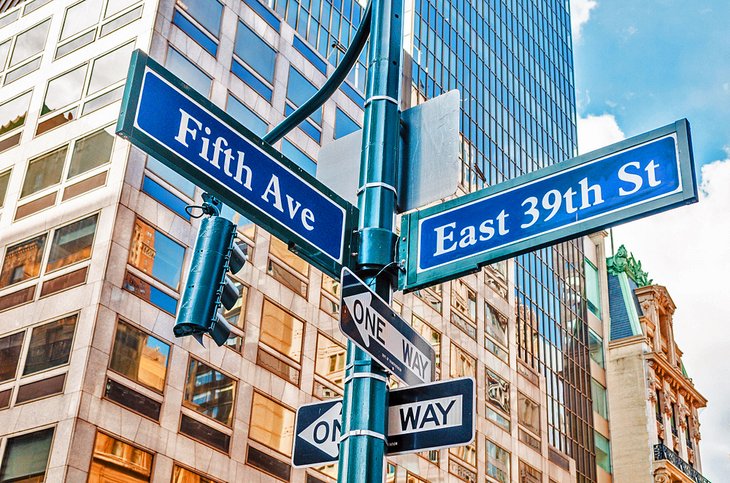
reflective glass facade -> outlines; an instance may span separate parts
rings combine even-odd
[[[572,48],[568,2],[553,0],[518,1],[514,0],[414,0],[412,47],[412,102],[418,103],[453,89],[461,91],[462,173],[461,184],[465,191],[473,191],[569,158],[575,154],[576,140]],[[596,481],[593,437],[585,307],[581,296],[583,283],[582,246],[579,240],[518,257],[515,266],[518,358],[546,376],[548,439],[551,446],[572,456],[577,462],[578,481]]]

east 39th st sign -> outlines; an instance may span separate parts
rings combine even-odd
[[[138,49],[133,55],[117,129],[118,133],[201,187],[279,238],[308,261],[332,277],[339,277],[341,268],[350,264],[350,249],[352,231],[357,219],[357,209],[330,190],[294,163],[262,141],[232,117],[203,97]]]
[[[572,159],[426,209],[403,216],[399,259],[407,265],[399,280],[399,288],[409,291],[465,275],[484,265],[681,205],[698,201],[688,122],[682,119],[673,124]]]

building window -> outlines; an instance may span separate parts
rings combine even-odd
[[[507,317],[502,314],[490,305],[486,301],[484,306],[485,310],[485,347],[491,352],[507,363],[509,362],[508,353],[509,342],[508,338],[509,330]]]
[[[605,419],[608,419],[608,408],[606,388],[595,380],[596,379],[591,379],[591,392],[593,404],[593,410]]]
[[[603,342],[602,338],[591,329],[589,327],[589,354],[591,359],[595,362],[601,367],[605,367],[604,362]]]
[[[97,214],[56,229],[52,236],[51,252],[46,267],[47,272],[89,259],[91,255],[91,248],[96,226]],[[0,277],[0,288],[1,288],[40,276],[46,240],[49,233],[45,233],[7,248]]]
[[[476,340],[476,305],[477,297],[476,292],[461,280],[456,280],[452,283],[451,304],[451,322],[462,330],[468,335]]]
[[[267,299],[264,299],[261,325],[260,342],[279,353],[296,362],[299,363],[301,359],[303,337],[304,331],[304,322],[287,311]]]
[[[0,383],[11,380],[15,378],[25,332],[19,332],[14,334],[8,335],[0,338]]]
[[[477,438],[475,438],[470,444],[449,449],[450,454],[454,455],[462,461],[474,467],[478,466],[477,465]]]
[[[430,483],[426,480],[408,471],[406,477],[406,483]]]
[[[104,2],[101,0],[84,0],[73,5],[67,8],[63,25],[59,41],[65,40],[97,24],[102,8]]]
[[[335,114],[334,139],[339,139],[361,129],[360,126],[343,111],[338,107]]]
[[[284,155],[300,167],[313,176],[317,175],[316,174],[317,165],[315,161],[292,143],[286,139],[282,140],[281,151]]]
[[[84,103],[81,115],[90,113],[121,99],[123,88],[122,83],[126,76],[132,51],[134,47],[134,42],[130,42],[75,68],[49,81],[41,110],[41,119],[36,130],[38,135],[79,117],[77,102],[85,97],[91,97],[98,93],[102,93]]]
[[[171,483],[217,483],[217,481],[202,475],[198,473],[183,467],[175,464],[173,468],[173,474],[172,478]]]
[[[194,198],[196,185],[192,182],[176,171],[170,168],[152,156],[148,156],[146,165],[147,169],[189,198]]]
[[[20,129],[25,123],[27,116],[32,95],[32,91],[27,91],[1,104],[0,105],[0,140],[0,151],[3,151],[19,144],[21,135]],[[15,132],[14,136],[9,134]]]
[[[538,436],[541,434],[540,425],[540,408],[539,404],[520,392],[518,391],[517,409],[518,411],[518,423]]]
[[[340,298],[340,282],[324,274],[322,276],[322,282],[320,298],[320,308],[326,313],[335,319],[339,319],[340,310],[340,306],[339,302]]]
[[[343,388],[344,383],[346,352],[346,348],[323,334],[318,332],[317,337],[317,348],[315,366],[315,373],[340,388]]]
[[[39,431],[8,438],[0,472],[0,483],[45,481],[44,480],[54,433],[54,427]]]
[[[285,244],[276,238],[271,237],[268,265],[267,270],[268,274],[281,283],[303,297],[307,297],[308,288],[309,264],[289,250]]]
[[[596,464],[610,474],[612,472],[611,463],[611,453],[609,440],[594,430],[595,439],[596,459]]]
[[[487,439],[486,444],[487,476],[500,483],[511,483],[511,468],[510,453],[498,445]]]
[[[216,420],[228,426],[232,425],[232,420],[235,397],[236,383],[233,379],[217,370],[191,357],[189,365],[184,393],[184,405],[206,416]]]
[[[56,229],[54,234],[46,271],[50,272],[90,258],[98,218],[97,214]]]
[[[476,378],[476,358],[467,353],[452,342],[451,344],[450,361],[450,375],[452,378],[463,377],[471,377]]]
[[[272,48],[245,24],[239,20],[235,39],[234,52],[243,62],[254,70],[259,75],[271,85],[274,81],[274,70],[276,55],[276,51]]]
[[[508,415],[510,414],[510,384],[493,371],[487,368],[486,371],[487,380],[486,397],[488,403]]]
[[[24,181],[21,190],[21,198],[23,198],[60,182],[65,160],[68,150],[68,146],[63,147],[42,155],[29,161]]]
[[[443,287],[440,283],[426,288],[415,291],[414,294],[426,304],[435,310],[440,314],[442,313],[443,301]]]
[[[133,231],[128,263],[133,266],[175,290],[178,289],[182,270],[185,248],[149,224],[140,219],[136,219]]]
[[[153,455],[149,452],[97,431],[91,467],[89,472],[88,483],[99,483],[111,481],[122,481],[135,483],[150,482]]]
[[[599,276],[598,269],[589,260],[585,259],[585,273],[586,301],[589,309],[596,317],[601,318],[600,289]]]
[[[110,363],[110,368],[115,371],[140,384],[162,393],[164,388],[169,357],[170,345],[146,333],[123,321],[118,321]]]
[[[431,344],[435,352],[435,357],[436,379],[438,379],[440,374],[441,336],[441,333],[435,330],[422,319],[414,314],[413,313],[411,320],[412,327]]]
[[[259,137],[263,137],[266,133],[268,129],[268,123],[260,117],[251,109],[231,94],[229,92],[226,108],[226,112],[229,114]]]
[[[216,0],[178,0],[177,4],[179,8],[173,15],[173,24],[177,26],[198,43],[214,57],[217,55],[217,39],[220,35],[221,20],[223,8],[222,4]]]
[[[51,22],[50,19],[44,21],[17,35],[15,39],[13,52],[11,54],[8,68],[12,68],[24,62],[29,61],[24,66],[8,73],[5,82],[6,85],[11,82],[24,75],[34,71],[40,66],[40,55],[44,49]],[[4,58],[2,65],[4,68]]]
[[[26,280],[38,277],[40,273],[41,265],[47,234],[45,233],[24,241],[7,248],[0,277],[0,289]]]
[[[288,457],[291,456],[294,429],[295,415],[294,411],[271,399],[257,392],[253,393],[250,421],[249,438],[270,448]]]
[[[268,102],[271,102],[274,81],[273,77],[276,54],[276,50],[271,47],[243,23],[239,20],[234,47],[234,57],[231,68],[232,72]]]
[[[73,315],[33,328],[23,371],[23,376],[67,364],[69,360],[77,317]]]
[[[318,91],[317,87],[308,80],[293,67],[290,66],[289,73],[289,77],[287,85],[287,101],[291,103],[295,108],[302,105],[314,95]],[[320,108],[308,117],[316,124],[321,126],[322,122],[322,112],[323,108]]]
[[[165,66],[182,80],[205,97],[208,97],[211,89],[212,81],[211,77],[209,76],[183,55],[169,46]]]
[[[102,166],[106,165],[110,162],[114,143],[113,126],[108,126],[76,140],[71,143],[29,160],[24,179],[20,197],[22,199],[46,189],[59,184],[63,178],[64,171],[66,171],[65,179],[74,181],[87,173],[92,174],[91,178],[85,178],[85,185],[78,183],[68,186],[64,192],[63,201],[77,195],[104,184],[106,180],[105,175],[97,182],[89,183],[89,180],[98,178],[99,173],[90,173]],[[16,216],[16,218],[34,213],[38,209]],[[55,196],[50,204],[55,204]],[[77,187],[88,185],[81,189]]]

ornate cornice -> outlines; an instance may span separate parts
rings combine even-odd
[[[611,257],[607,258],[607,269],[610,274],[616,275],[624,273],[636,283],[638,287],[648,286],[653,284],[653,280],[648,278],[648,273],[642,270],[641,262],[628,252],[624,245],[621,245],[615,254]]]

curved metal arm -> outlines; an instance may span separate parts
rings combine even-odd
[[[312,97],[281,122],[271,131],[263,137],[264,141],[272,145],[282,138],[316,110],[324,104],[345,79],[347,75],[356,62],[366,43],[370,33],[371,17],[371,1],[369,1],[365,10],[362,21],[340,63],[326,82]]]

